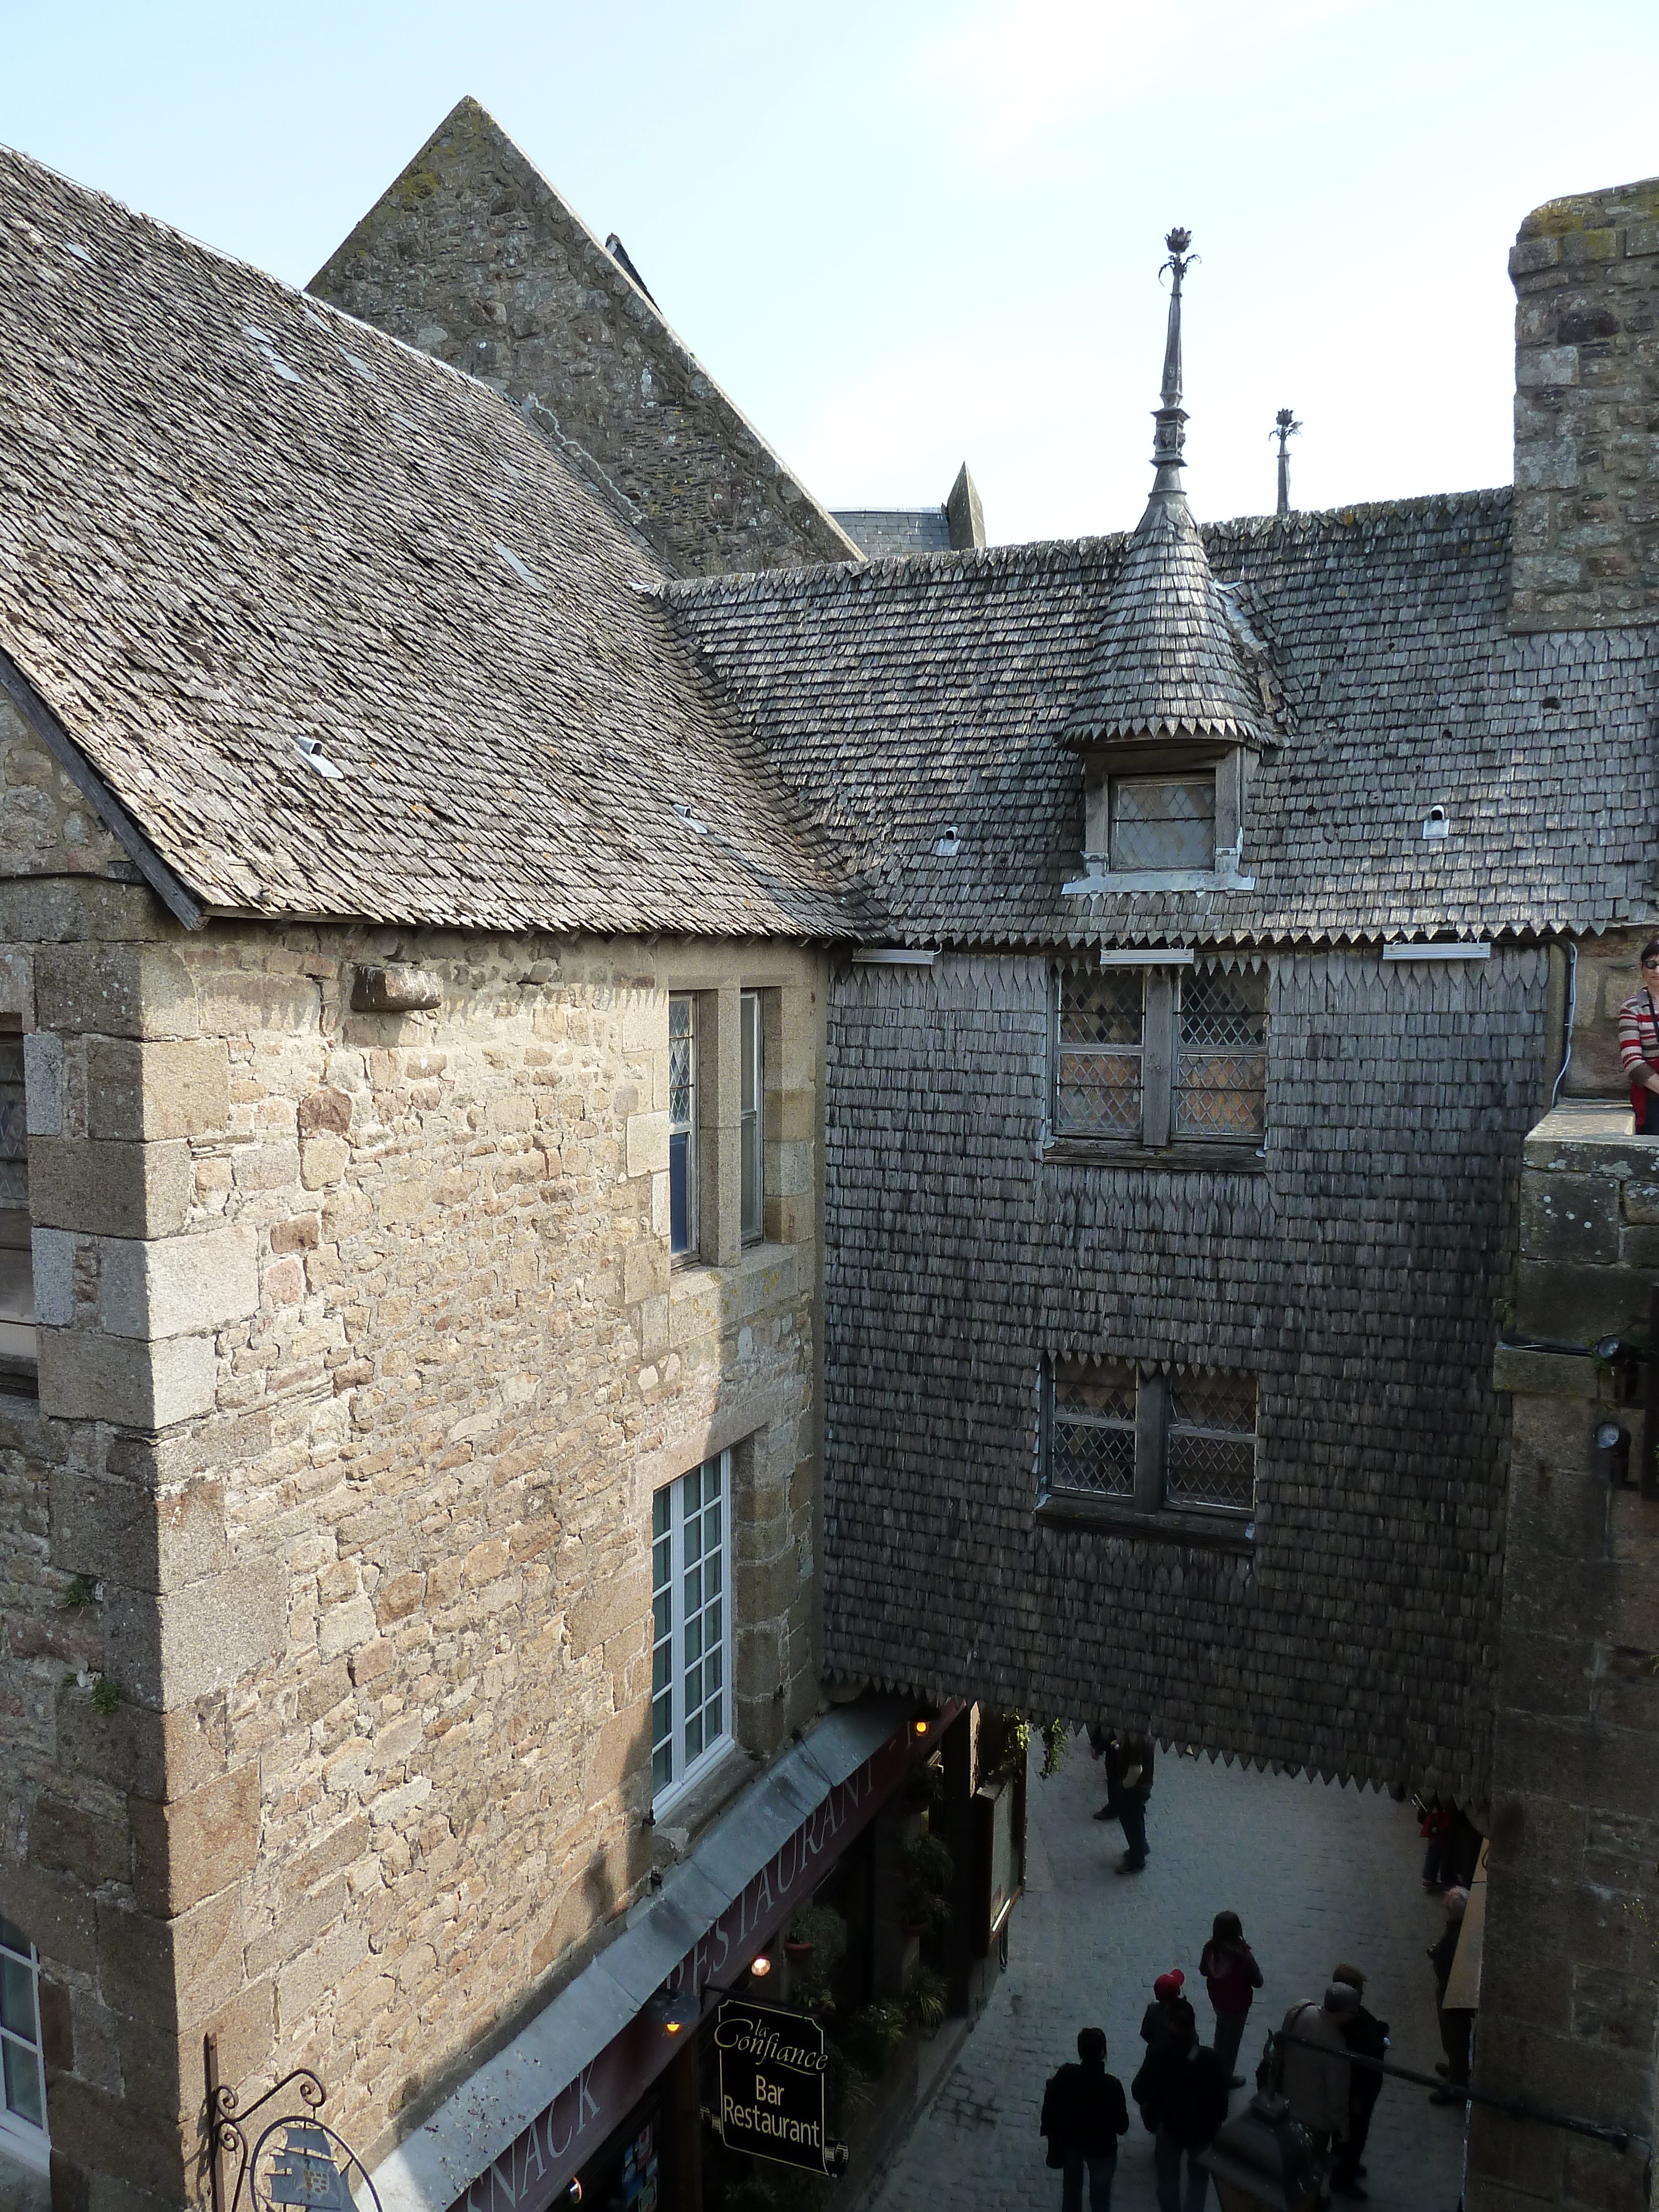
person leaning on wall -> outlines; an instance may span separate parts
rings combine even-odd
[[[1645,944],[1640,956],[1639,988],[1620,1005],[1618,1019],[1618,1036],[1622,1064],[1628,1080],[1637,1133],[1659,1135],[1659,1006],[1656,1006],[1656,994],[1659,994],[1659,938]]]

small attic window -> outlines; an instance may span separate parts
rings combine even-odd
[[[313,736],[295,738],[295,747],[301,760],[319,775],[326,780],[342,780],[344,771],[327,757],[321,740]]]
[[[1435,804],[1430,810],[1422,824],[1422,836],[1426,839],[1444,839],[1449,836],[1450,827],[1446,808],[1443,805]]]
[[[1216,866],[1216,778],[1212,770],[1171,776],[1119,775],[1109,778],[1109,866],[1113,871],[1210,870]]]
[[[960,851],[960,838],[957,825],[947,824],[936,840],[933,849],[935,856],[944,858],[956,858]]]

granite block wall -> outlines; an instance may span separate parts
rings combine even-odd
[[[1638,2212],[1650,2202],[1643,2172],[1659,2079],[1659,1797],[1654,1749],[1659,1733],[1659,1504],[1639,1491],[1644,1416],[1618,1366],[1595,1358],[1590,1346],[1605,1328],[1649,1351],[1650,1301],[1659,1274],[1659,1146],[1631,1136],[1626,1110],[1573,1107],[1548,1115],[1526,1142],[1520,1253],[1523,1304],[1559,1335],[1537,1346],[1498,1352],[1496,1381],[1512,1395],[1513,1419],[1486,1923],[1474,2081],[1500,2098],[1522,2094],[1551,2111],[1632,2130],[1645,2140],[1625,2150],[1477,2107],[1470,2120],[1469,2212],[1516,2212],[1547,2204],[1571,2212]],[[1626,1485],[1613,1481],[1594,1444],[1603,1423],[1622,1429],[1632,1442]]]
[[[743,416],[646,295],[483,107],[463,100],[311,283],[314,294],[495,386],[649,543],[672,574],[689,576],[858,559],[859,549]]]
[[[381,2150],[592,1951],[647,1875],[650,1496],[710,1450],[734,1447],[737,1733],[763,1756],[817,1711],[817,1198],[811,1166],[823,1007],[816,958],[794,951],[215,927],[187,938],[135,890],[125,939],[108,936],[106,886],[0,885],[0,927],[31,1050],[31,1187],[42,1341],[40,1404],[0,1407],[0,1899],[40,1948],[53,2023],[47,2100],[61,2183],[140,2212],[193,2198],[204,2032],[217,2033],[222,2077],[247,2087],[310,2063],[358,2148]],[[767,1242],[670,1267],[665,1172],[666,990],[697,989],[714,1025],[735,1024],[740,983],[769,994]],[[365,965],[418,981],[409,1011],[355,1012],[353,990]],[[736,1099],[721,1093],[709,1133],[735,1162]]]
[[[1517,295],[1514,531],[1510,623],[1517,631],[1617,627],[1653,620],[1659,600],[1659,178],[1552,201],[1534,211],[1522,225],[1509,264]]]
[[[1510,1283],[1521,1144],[1546,1085],[1547,961],[1544,951],[1498,947],[1489,962],[1384,966],[1375,951],[1284,951],[1273,956],[1267,1133],[1261,1173],[1043,1159],[1048,964],[1035,957],[942,956],[932,971],[854,967],[838,978],[831,1015],[826,1149],[826,1652],[836,1672],[1083,1721],[1104,1714],[1221,1752],[1375,1782],[1403,1781],[1484,1802],[1489,1768],[1509,1421],[1489,1362]],[[1038,1370],[1044,1355],[1080,1353],[1254,1372],[1259,1385],[1259,1495],[1253,1546],[1224,1549],[1037,1519]]]

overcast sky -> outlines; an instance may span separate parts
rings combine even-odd
[[[1648,0],[841,0],[811,9],[745,0],[469,8],[366,0],[201,6],[150,0],[52,8],[0,0],[0,139],[297,283],[306,282],[463,93],[479,97],[599,236],[615,228],[678,332],[812,489],[830,506],[937,503],[966,457],[980,485],[993,539],[1068,536],[1131,526],[1143,504],[1162,343],[1161,235],[1178,222],[1195,234],[1187,326],[1188,492],[1206,517],[1271,508],[1273,414],[1290,404],[1306,426],[1294,448],[1296,503],[1315,507],[1499,483],[1510,478],[1512,307],[1505,255],[1523,215],[1547,198],[1659,173],[1659,6]]]

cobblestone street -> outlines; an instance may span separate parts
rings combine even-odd
[[[1264,1972],[1237,2069],[1252,2078],[1265,2033],[1297,1998],[1320,1996],[1333,1965],[1349,1959],[1368,1974],[1367,2003],[1391,2025],[1394,2059],[1428,2073],[1440,2054],[1426,1950],[1442,1924],[1439,1903],[1419,1888],[1420,1848],[1411,1809],[1382,1796],[1161,1756],[1147,1823],[1152,1856],[1142,1876],[1118,1879],[1111,1871],[1123,1848],[1119,1827],[1089,1818],[1103,1796],[1100,1769],[1077,1738],[1059,1777],[1030,1784],[1029,1881],[1012,1926],[1009,1968],[933,2104],[901,2152],[873,2201],[874,2212],[1059,2212],[1060,2176],[1047,2170],[1037,2124],[1044,2081],[1074,2050],[1077,2028],[1097,2023],[1109,2036],[1109,2068],[1128,2085],[1141,2059],[1138,2025],[1157,1972],[1182,1966],[1206,2040],[1213,2020],[1196,1966],[1215,1911],[1237,1909]],[[1452,2212],[1459,2200],[1463,2116],[1408,2084],[1386,2083],[1367,2147],[1367,2186],[1375,2212]],[[1114,2212],[1151,2212],[1156,2203],[1150,2139],[1133,2107],[1113,2196]]]

